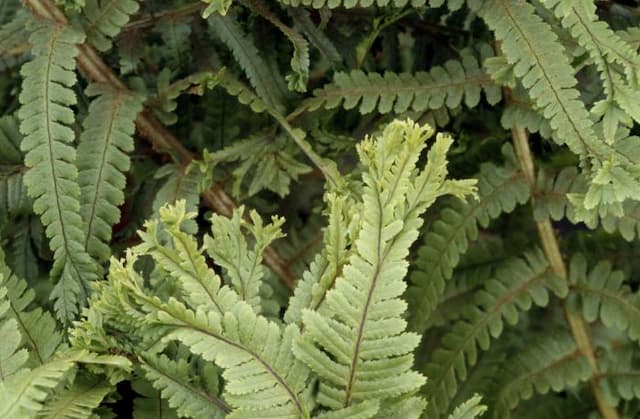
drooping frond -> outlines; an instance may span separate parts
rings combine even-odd
[[[487,2],[480,10],[480,15],[502,43],[501,48],[509,63],[514,66],[514,74],[522,80],[524,86],[540,111],[551,121],[552,128],[557,131],[559,140],[568,145],[573,152],[581,156],[589,155],[602,158],[609,154],[606,147],[598,140],[584,104],[580,101],[573,70],[560,43],[549,25],[536,15],[533,6],[521,0],[493,0]]]
[[[467,377],[469,367],[475,365],[478,359],[478,350],[488,350],[492,339],[500,336],[506,323],[513,325],[518,321],[520,312],[529,310],[533,305],[546,306],[549,300],[549,288],[559,295],[567,295],[566,284],[561,278],[553,274],[541,250],[525,253],[524,258],[512,258],[501,265],[496,271],[495,278],[486,282],[484,288],[476,293],[472,302],[464,311],[464,319],[454,324],[452,328],[441,340],[441,346],[433,352],[430,362],[425,366],[424,373],[429,378],[424,390],[425,397],[429,400],[426,413],[428,418],[438,418],[441,413],[446,412],[452,399],[456,396],[460,381],[464,381]]]
[[[582,47],[586,49],[593,61],[600,75],[606,97],[595,105],[593,111],[598,115],[603,117],[605,140],[613,142],[618,123],[622,122],[626,125],[630,124],[629,115],[636,121],[640,121],[640,110],[633,98],[640,79],[640,56],[603,21],[598,19],[596,12],[596,6],[593,2],[586,0],[575,0],[568,2],[561,2],[557,0],[546,0],[542,3],[556,14],[562,25],[567,28]]]
[[[265,275],[265,269],[262,263],[264,250],[275,240],[284,236],[281,230],[284,218],[273,217],[270,223],[265,225],[257,212],[251,211],[249,215],[251,222],[243,220],[244,206],[235,210],[231,218],[221,215],[213,214],[210,220],[211,224],[212,236],[207,235],[204,239],[204,247],[215,263],[223,268],[231,286],[242,300],[247,302],[257,314],[263,313],[263,308],[268,302],[263,300],[260,295],[261,287],[267,286],[262,282]],[[250,233],[250,242],[254,245],[250,246],[245,236],[244,228]]]
[[[211,28],[216,35],[227,45],[246,74],[253,87],[260,98],[270,107],[280,112],[284,109],[283,104],[283,93],[280,87],[279,82],[271,71],[254,44],[242,30],[235,20],[228,16],[221,16],[213,13],[208,19]]]
[[[141,359],[141,366],[145,373],[147,379],[152,383],[153,387],[160,391],[163,398],[167,400],[169,405],[182,417],[203,418],[219,418],[231,412],[231,408],[226,403],[191,381],[188,370],[190,365],[184,360],[180,359],[173,361],[164,355],[157,356],[149,354]]]
[[[309,372],[302,362],[295,359],[291,350],[293,339],[299,334],[297,327],[292,325],[283,330],[275,323],[255,314],[248,304],[241,302],[237,303],[222,315],[199,308],[194,312],[172,297],[165,303],[156,297],[149,296],[142,290],[142,280],[133,269],[134,259],[131,255],[126,266],[118,261],[112,261],[110,273],[110,286],[115,287],[118,293],[129,293],[128,309],[146,313],[145,327],[155,329],[162,334],[164,343],[176,339],[207,361],[213,361],[224,370],[223,375],[226,381],[223,398],[234,410],[234,415],[248,415],[251,411],[254,416],[266,417],[273,415],[280,417],[308,417],[312,404]],[[130,305],[135,301],[135,307]]]
[[[530,190],[521,172],[509,167],[503,168],[488,163],[482,165],[478,176],[478,199],[469,202],[451,199],[424,237],[423,244],[417,251],[416,270],[410,277],[412,285],[406,294],[411,308],[409,322],[411,330],[423,331],[445,288],[445,284],[452,276],[454,267],[458,264],[460,257],[467,249],[470,242],[478,237],[478,224],[486,227],[490,221],[505,212],[511,212],[519,204],[525,203],[529,198]]]
[[[473,397],[460,405],[449,415],[448,419],[473,419],[482,415],[483,415],[487,408],[486,406],[481,404],[482,398],[478,395],[474,395]]]
[[[309,68],[310,62],[308,42],[299,32],[283,23],[276,14],[271,11],[265,3],[260,0],[250,0],[251,9],[259,14],[270,22],[282,32],[291,43],[293,47],[292,57],[290,61],[292,72],[285,76],[289,90],[303,92],[307,91],[307,84],[309,76]]]
[[[25,152],[25,164],[29,169],[24,178],[30,196],[34,198],[33,210],[40,215],[54,255],[54,263],[51,274],[57,281],[51,296],[55,301],[54,307],[58,318],[67,323],[74,319],[86,297],[87,283],[96,277],[94,263],[86,251],[82,219],[79,213],[80,188],[77,179],[78,174],[75,164],[76,153],[71,144],[75,137],[69,125],[75,120],[70,106],[76,103],[76,98],[71,88],[76,80],[74,72],[77,50],[76,45],[84,40],[83,35],[69,27],[42,23],[31,35],[33,59],[22,66],[23,86],[20,96],[21,107],[18,114],[22,121],[20,129],[25,136],[20,148]]]
[[[587,262],[583,254],[577,254],[571,259],[569,280],[571,293],[577,298],[574,302],[578,310],[582,311],[582,316],[589,322],[600,320],[606,327],[626,331],[630,339],[640,342],[640,299],[638,293],[632,293],[628,285],[624,284],[624,272],[612,270],[611,262],[603,261],[598,263],[588,272],[587,267]]]
[[[152,256],[160,268],[177,281],[183,291],[183,295],[186,301],[193,309],[197,308],[218,313],[222,315],[236,304],[238,297],[228,286],[221,286],[221,281],[218,275],[207,266],[207,262],[199,249],[194,237],[181,230],[185,222],[194,219],[196,214],[191,212],[186,212],[185,201],[180,199],[175,206],[165,206],[160,209],[160,220],[150,220],[145,223],[145,230],[138,232],[143,242],[135,248],[138,252]],[[164,235],[168,235],[171,241],[167,244]]]
[[[365,73],[360,70],[355,70],[350,73],[337,72],[333,82],[314,92],[314,97],[305,102],[302,109],[314,110],[323,107],[329,109],[341,106],[346,109],[358,108],[359,112],[364,114],[374,111],[382,113],[401,113],[411,110],[415,111],[436,110],[443,107],[456,108],[463,102],[469,107],[475,107],[479,102],[483,90],[489,103],[496,104],[501,98],[500,89],[479,66],[477,61],[471,54],[463,54],[462,60],[449,60],[442,66],[436,66],[428,72],[419,72],[414,74],[386,72],[382,75],[378,73]]]
[[[551,27],[536,14],[533,5],[521,0],[495,0],[485,2],[479,13],[501,43],[501,48],[516,77],[520,79],[540,113],[548,119],[555,134],[553,138],[561,144],[566,144],[572,152],[580,156],[583,166],[589,170],[591,179],[588,192],[580,198],[576,197],[574,202],[588,211],[605,215],[611,212],[621,214],[621,203],[628,199],[635,199],[640,193],[640,184],[636,170],[638,155],[612,146],[599,138],[585,106],[581,100],[573,70],[562,46]]]
[[[141,108],[141,102],[139,98],[124,92],[115,90],[105,85],[91,85],[87,90],[87,95],[96,97],[90,105],[88,115],[83,122],[84,129],[80,137],[77,159],[81,192],[80,201],[80,210],[84,223],[86,248],[90,255],[100,261],[106,261],[111,255],[109,244],[111,238],[112,226],[120,220],[119,206],[124,202],[124,189],[126,181],[124,173],[129,170],[130,160],[128,155],[134,148],[132,135],[135,129],[134,120]]]
[[[415,166],[431,130],[409,122],[396,121],[388,125],[378,140],[367,139],[358,147],[360,158],[365,167],[362,214],[369,214],[363,218],[354,244],[355,248],[332,289],[326,295],[326,311],[315,311],[307,309],[302,310],[303,336],[293,347],[297,357],[305,362],[320,378],[318,402],[343,417],[361,403],[368,403],[376,399],[393,399],[412,394],[424,384],[424,377],[411,369],[413,362],[413,350],[418,343],[419,335],[405,332],[406,322],[400,317],[406,309],[406,303],[399,298],[405,289],[404,277],[407,270],[406,257],[422,223],[420,216],[439,196],[451,193],[460,196],[472,192],[472,182],[446,180],[446,153],[452,142],[451,138],[439,135],[429,154],[426,167],[421,171]],[[411,416],[420,414],[412,411]]]
[[[494,407],[494,418],[509,418],[509,412],[522,400],[531,398],[534,393],[545,394],[551,390],[559,392],[588,379],[593,372],[587,360],[577,348],[571,336],[565,332],[547,334],[541,339],[532,339],[525,349],[517,354],[515,359],[511,360],[507,373],[501,384],[501,388],[496,397],[496,403]]]
[[[82,23],[89,42],[98,50],[102,52],[108,51],[111,47],[114,39],[118,34],[123,26],[127,24],[131,15],[135,14],[139,8],[138,0],[85,0],[86,2],[83,12],[83,19]]]

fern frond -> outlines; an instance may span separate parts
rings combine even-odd
[[[0,382],[3,382],[22,369],[28,358],[28,351],[24,348],[20,348],[22,339],[17,320],[15,318],[11,318],[7,315],[10,308],[10,302],[7,298],[7,289],[4,287],[0,287],[0,340],[4,343],[0,348]]]
[[[232,4],[232,0],[201,0],[208,5],[202,13],[202,18],[207,19],[211,14],[216,13],[225,16]]]
[[[629,115],[636,121],[640,121],[640,109],[632,99],[634,95],[634,86],[638,86],[638,81],[640,77],[640,56],[603,21],[599,20],[596,14],[596,7],[593,2],[582,0],[561,3],[557,0],[547,0],[542,3],[556,14],[564,27],[568,29],[582,47],[586,49],[593,60],[603,82],[604,91],[606,98],[595,105],[593,111],[598,115],[603,116],[605,140],[612,144],[619,121],[630,126]],[[623,76],[614,63],[623,68],[626,82]]]
[[[482,415],[487,409],[487,407],[481,404],[482,398],[478,395],[474,395],[472,398],[463,403],[459,406],[449,415],[448,419],[473,419]]]
[[[571,292],[576,298],[571,300],[582,313],[583,317],[590,323],[600,319],[605,327],[626,331],[630,338],[635,341],[640,341],[640,301],[639,294],[632,293],[629,287],[623,284],[625,274],[621,271],[614,271],[609,261],[602,261],[596,264],[594,268],[587,272],[587,259],[581,254],[577,254],[571,259],[569,280]]]
[[[30,352],[28,366],[37,366],[47,362],[61,345],[62,337],[52,316],[41,308],[27,309],[34,301],[35,293],[24,280],[20,279],[11,273],[4,263],[4,255],[0,254],[0,287],[7,290],[5,297],[6,311],[1,316],[7,319],[14,319],[19,326],[21,345]]]
[[[82,221],[79,211],[80,188],[77,181],[78,172],[74,164],[76,153],[71,144],[75,136],[69,126],[74,120],[74,113],[69,107],[77,101],[71,88],[76,80],[74,72],[77,46],[85,37],[70,27],[41,24],[30,37],[33,48],[33,60],[23,65],[21,73],[24,78],[20,101],[22,105],[18,113],[22,122],[20,128],[25,137],[20,146],[25,154],[25,165],[30,168],[24,179],[29,193],[34,199],[33,209],[41,218],[54,255],[54,263],[51,274],[57,281],[51,296],[55,301],[54,306],[57,317],[67,324],[75,318],[84,302],[87,292],[87,283],[96,278],[95,265],[84,247],[85,240]]]
[[[283,330],[276,324],[256,315],[247,303],[238,302],[222,316],[213,311],[206,311],[200,308],[194,312],[172,297],[165,304],[156,297],[147,296],[142,288],[142,280],[133,270],[134,258],[131,254],[126,266],[119,261],[112,261],[110,276],[111,285],[115,287],[118,293],[129,293],[128,310],[140,310],[147,313],[145,321],[146,327],[155,329],[162,334],[164,342],[178,340],[190,349],[193,353],[201,356],[207,361],[213,361],[224,370],[223,375],[226,381],[224,400],[234,408],[233,415],[250,415],[265,417],[272,415],[282,417],[308,417],[313,406],[310,392],[309,371],[301,362],[296,360],[291,352],[292,340],[299,334],[297,328],[292,325]],[[136,300],[135,308],[130,305]],[[153,333],[155,341],[158,335]]]
[[[134,120],[141,109],[141,99],[122,91],[117,91],[105,85],[91,85],[86,92],[88,96],[98,96],[91,102],[88,115],[83,122],[84,129],[80,137],[77,156],[77,164],[79,173],[80,197],[80,210],[85,226],[85,246],[90,255],[100,261],[105,261],[111,256],[110,243],[113,225],[119,221],[120,215],[119,206],[124,202],[124,189],[126,181],[124,174],[129,169],[130,161],[128,154],[133,150],[134,146],[132,137],[135,130]]]
[[[227,45],[246,74],[253,87],[260,98],[270,107],[281,113],[284,109],[283,100],[284,95],[279,86],[279,82],[269,70],[270,69],[253,43],[242,30],[234,19],[229,16],[222,16],[214,14],[207,18],[211,28],[218,37]]]
[[[141,377],[131,381],[132,389],[141,397],[136,397],[133,402],[133,419],[177,419],[178,415],[176,411],[170,407],[166,399],[162,398],[160,392],[153,388],[149,381]]]
[[[184,297],[189,306],[194,309],[198,308],[214,312],[222,315],[236,304],[238,297],[228,286],[221,286],[221,281],[218,275],[210,269],[194,238],[181,230],[185,222],[195,218],[195,213],[186,211],[186,204],[184,200],[179,200],[175,206],[165,206],[160,209],[160,219],[162,224],[157,220],[150,220],[145,223],[145,230],[138,232],[143,242],[136,247],[136,251],[152,256],[158,266],[176,280],[184,292]],[[172,243],[164,243],[163,235],[168,235]]]
[[[566,283],[553,273],[540,250],[525,253],[524,258],[513,258],[507,261],[496,270],[495,278],[487,281],[484,288],[475,294],[473,302],[464,311],[465,320],[458,321],[453,327],[441,340],[441,347],[433,352],[431,360],[424,369],[425,375],[429,377],[424,390],[425,397],[430,401],[427,407],[427,417],[436,418],[447,410],[458,389],[458,382],[466,379],[469,366],[475,365],[478,359],[478,350],[488,350],[492,339],[500,336],[504,328],[505,321],[512,326],[518,322],[520,312],[529,310],[533,304],[540,306],[547,306],[549,299],[548,287],[560,295],[566,295]]]
[[[20,52],[22,46],[26,45],[29,34],[28,24],[32,17],[26,12],[21,10],[10,20],[1,24],[0,29],[0,70],[5,70],[22,63],[22,59],[15,59],[16,52],[20,56],[25,55]]]
[[[473,183],[446,180],[446,153],[452,142],[451,138],[440,135],[429,152],[427,166],[420,173],[415,166],[431,130],[409,122],[396,121],[388,125],[377,140],[367,139],[358,147],[360,158],[365,167],[362,214],[369,214],[364,218],[354,244],[355,249],[334,286],[326,295],[326,312],[303,309],[302,315],[304,330],[303,338],[295,342],[294,351],[320,378],[318,402],[338,413],[355,405],[375,399],[391,399],[414,393],[424,382],[424,377],[410,369],[414,360],[412,352],[419,340],[419,335],[405,332],[406,323],[401,317],[407,304],[399,298],[405,288],[403,280],[407,270],[406,257],[422,223],[420,216],[439,196],[451,193],[459,196],[471,192]]]
[[[559,392],[587,380],[593,372],[587,360],[576,346],[571,336],[566,333],[552,333],[540,339],[533,339],[527,348],[517,354],[515,359],[511,361],[507,376],[502,383],[501,388],[496,397],[494,417],[499,418],[508,418],[510,410],[514,408],[521,400],[531,398],[534,393],[545,394],[551,390]]]
[[[192,170],[194,167],[174,164],[167,164],[155,172],[155,177],[160,178],[166,177],[166,179],[155,195],[152,205],[153,211],[157,215],[162,207],[167,204],[174,204],[184,199],[186,206],[186,210],[190,212],[196,211],[200,202],[201,185],[201,173],[197,170]],[[197,224],[191,218],[187,218],[183,227],[190,233],[196,233],[197,229]]]
[[[98,407],[107,394],[116,388],[106,383],[102,382],[95,378],[88,379],[80,377],[75,379],[73,384],[54,396],[51,400],[47,400],[45,407],[38,413],[44,417],[53,418],[86,419],[91,418],[95,408]]]
[[[0,417],[7,418],[13,418],[32,417],[42,410],[44,401],[58,385],[68,379],[75,367],[75,356],[69,356],[50,361],[32,370],[25,369],[18,374],[13,375],[9,380],[0,383]]]
[[[501,48],[509,63],[514,66],[514,73],[521,81],[536,105],[550,122],[553,129],[557,131],[559,140],[567,144],[576,155],[603,158],[611,152],[598,140],[584,104],[580,101],[573,70],[562,48],[550,26],[537,15],[532,5],[520,0],[494,0],[485,3],[479,13],[501,43]]]
[[[324,241],[322,251],[317,254],[307,270],[303,273],[302,278],[297,284],[292,297],[289,302],[284,318],[287,323],[300,323],[302,319],[302,309],[318,310],[325,299],[327,291],[332,288],[343,267],[347,263],[350,252],[349,248],[353,241],[353,231],[358,222],[358,213],[359,205],[343,196],[339,196],[333,193],[328,193],[326,197],[329,208],[328,224],[324,233]]]
[[[242,221],[244,206],[234,210],[231,218],[221,215],[213,214],[210,220],[211,224],[212,236],[207,235],[204,239],[204,247],[216,264],[224,268],[232,286],[242,300],[247,302],[258,315],[263,311],[263,307],[267,302],[262,299],[260,293],[261,287],[266,286],[262,281],[266,271],[262,264],[264,250],[275,240],[284,236],[280,228],[284,222],[283,218],[273,217],[270,224],[265,225],[259,215],[253,210],[249,215],[251,222]],[[247,229],[251,235],[253,244],[252,249],[248,244],[242,229]]]
[[[314,97],[303,103],[302,110],[314,110],[321,107],[330,109],[340,106],[346,109],[358,108],[359,112],[364,114],[376,111],[383,113],[401,113],[411,110],[416,111],[435,110],[443,107],[456,108],[463,102],[470,108],[478,105],[482,90],[490,104],[496,104],[501,98],[500,89],[479,66],[477,60],[469,54],[463,54],[462,60],[449,60],[442,66],[436,66],[428,72],[419,72],[414,74],[385,72],[382,76],[378,73],[365,73],[357,69],[349,73],[340,72],[336,74],[332,83],[314,91]]]
[[[424,7],[428,0],[277,0],[283,5],[296,7],[303,6],[311,7],[316,9],[327,8],[331,9],[336,8],[344,8],[367,7],[374,5],[381,7],[387,6],[400,8],[409,5],[413,7]]]
[[[418,256],[416,260],[416,270],[410,278],[412,284],[407,293],[407,297],[411,308],[409,321],[410,329],[421,332],[425,329],[430,316],[445,289],[445,284],[452,277],[454,267],[458,264],[461,255],[467,250],[470,242],[478,237],[478,224],[486,227],[491,219],[497,218],[501,213],[513,211],[516,205],[525,203],[529,198],[530,190],[521,172],[511,168],[502,168],[488,163],[482,165],[478,176],[479,200],[468,202],[452,199],[441,212],[439,219],[433,223],[431,229],[425,234],[424,243],[418,250]]]
[[[102,52],[108,51],[112,46],[113,40],[118,34],[123,26],[127,24],[131,15],[135,14],[139,8],[139,3],[135,0],[85,0],[86,2],[83,12],[84,19],[82,23],[87,37],[87,41],[91,44],[98,50]]]
[[[231,412],[231,408],[223,401],[192,383],[188,372],[189,366],[187,362],[180,359],[173,361],[164,355],[156,356],[149,354],[141,358],[141,366],[145,373],[146,377],[168,402],[169,406],[175,409],[178,415],[185,417],[199,418],[220,417]]]

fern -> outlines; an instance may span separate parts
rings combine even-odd
[[[579,254],[572,258],[570,268],[570,286],[576,297],[575,303],[585,319],[590,322],[600,319],[606,327],[610,327],[627,332],[631,340],[640,341],[640,329],[635,319],[640,319],[640,302],[637,294],[632,294],[628,288],[623,285],[624,275],[622,271],[613,271],[610,263],[604,261],[597,264],[591,271],[587,273],[587,262],[583,255]]]
[[[78,377],[69,388],[65,389],[54,397],[53,400],[48,401],[45,407],[40,412],[41,415],[47,417],[77,418],[78,419],[91,417],[95,408],[101,403],[107,394],[113,391],[113,387],[107,384],[101,383],[95,380],[91,380],[84,377]]]
[[[478,224],[486,227],[491,219],[498,217],[502,212],[511,212],[517,204],[525,203],[529,198],[529,189],[521,173],[511,168],[502,168],[489,164],[484,164],[478,176],[479,199],[474,202],[465,202],[451,199],[448,206],[441,211],[441,215],[424,237],[424,245],[419,248],[416,263],[417,270],[410,277],[412,285],[407,293],[411,308],[409,324],[412,330],[423,331],[432,312],[436,307],[441,295],[444,291],[446,282],[450,279],[461,255],[467,250],[470,241],[475,240],[478,235]]]
[[[481,396],[475,395],[470,399],[459,406],[449,415],[448,419],[472,419],[480,416],[487,410],[486,406],[480,404],[481,400]]]
[[[83,24],[88,42],[101,52],[108,51],[112,46],[113,39],[117,36],[123,26],[127,24],[131,15],[135,14],[139,8],[139,3],[135,0],[85,0],[86,4],[83,10]]]
[[[70,144],[73,140],[73,132],[69,127],[75,117],[69,108],[76,100],[71,88],[75,82],[74,67],[74,58],[77,53],[76,44],[82,42],[83,36],[69,27],[65,27],[43,24],[34,31],[29,40],[34,46],[33,53],[34,59],[23,66],[21,72],[24,78],[20,100],[23,105],[18,112],[21,122],[20,130],[26,136],[20,145],[25,154],[25,164],[30,168],[24,179],[30,196],[34,198],[34,211],[40,215],[53,251],[55,260],[51,275],[58,281],[51,295],[58,318],[67,323],[74,319],[87,294],[87,282],[96,277],[94,264],[84,247],[85,240],[82,221],[79,212],[80,189],[77,182],[78,173],[74,164],[76,153]]]
[[[500,336],[504,328],[504,322],[513,325],[518,321],[520,311],[529,310],[533,304],[545,307],[549,301],[548,287],[552,289],[556,294],[563,295],[567,293],[566,285],[561,278],[552,273],[543,255],[538,250],[524,254],[524,258],[514,258],[507,261],[496,271],[495,278],[487,281],[484,288],[476,293],[472,303],[463,310],[465,319],[458,322],[452,328],[441,340],[441,347],[434,351],[430,362],[426,365],[424,372],[430,378],[423,392],[430,402],[427,406],[427,417],[436,417],[447,409],[458,388],[458,382],[466,379],[468,367],[475,365],[478,359],[478,349],[487,350],[492,339]]]
[[[428,164],[422,172],[416,173],[416,161],[430,132],[410,122],[402,123],[396,122],[388,126],[377,141],[367,140],[359,148],[360,157],[367,170],[364,174],[363,211],[372,215],[364,220],[355,243],[355,250],[333,288],[326,294],[326,305],[332,311],[324,315],[315,311],[303,310],[304,335],[294,348],[296,355],[311,367],[321,378],[319,403],[333,410],[346,409],[338,414],[346,415],[359,404],[368,405],[370,400],[392,398],[414,393],[424,382],[424,378],[411,370],[412,358],[411,352],[418,343],[418,335],[404,332],[405,322],[400,317],[406,308],[405,303],[398,298],[404,289],[403,279],[407,268],[404,259],[421,223],[419,216],[438,196],[453,193],[459,196],[470,191],[468,182],[445,181],[446,171],[445,154],[452,140],[440,135],[429,155]]]
[[[105,86],[92,85],[87,90],[88,96],[98,96],[91,104],[87,118],[83,121],[84,129],[81,136],[77,154],[80,190],[80,212],[85,223],[85,246],[90,255],[102,262],[110,257],[109,243],[111,238],[111,227],[119,221],[120,213],[118,207],[124,202],[125,172],[129,170],[130,162],[128,155],[133,149],[133,141],[132,136],[135,128],[133,122],[141,107],[140,100],[123,92],[114,91]],[[101,162],[96,166],[95,161]]]
[[[256,313],[261,313],[268,302],[260,297],[262,281],[265,274],[262,264],[263,252],[274,240],[283,237],[281,227],[284,222],[282,218],[274,217],[271,223],[266,225],[255,211],[251,211],[249,215],[251,222],[242,222],[244,207],[233,212],[231,219],[218,215],[213,215],[211,219],[213,237],[205,236],[203,245],[216,264],[224,268],[231,284],[241,299],[249,304]],[[254,248],[250,248],[244,235],[243,227],[249,231]],[[277,310],[277,308],[273,308],[267,312]]]
[[[280,88],[279,83],[272,73],[268,71],[268,67],[255,46],[233,19],[229,16],[222,16],[213,14],[208,19],[211,28],[217,36],[227,45],[246,74],[253,87],[260,98],[270,107],[280,112],[284,109],[283,102],[283,93]]]
[[[534,344],[520,353],[513,362],[507,377],[501,385],[501,389],[496,396],[496,405],[494,413],[495,418],[509,418],[509,410],[516,406],[519,400],[531,398],[534,393],[544,394],[552,390],[558,392],[574,386],[580,382],[588,379],[591,375],[592,371],[586,359],[576,347],[571,337],[565,333],[554,333],[541,340],[536,340]]]
[[[307,100],[303,109],[313,110],[323,107],[329,109],[342,105],[346,110],[358,107],[359,112],[365,114],[376,110],[383,114],[388,112],[401,113],[411,110],[416,111],[435,110],[444,106],[448,108],[457,108],[463,101],[469,107],[475,107],[480,100],[480,95],[483,90],[488,102],[494,104],[501,100],[500,90],[479,67],[477,61],[469,54],[463,54],[463,60],[449,60],[442,66],[433,67],[429,72],[419,72],[415,74],[386,72],[382,75],[375,73],[367,74],[357,69],[349,73],[336,73],[333,83],[314,91],[314,98]]]
[[[173,361],[162,355],[158,356],[149,355],[142,359],[142,367],[148,380],[152,382],[153,386],[161,392],[163,398],[167,399],[169,404],[181,417],[222,417],[222,414],[229,414],[232,410],[225,402],[210,394],[190,382],[187,362],[183,360]]]

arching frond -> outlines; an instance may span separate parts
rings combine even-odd
[[[431,402],[427,405],[427,417],[436,418],[447,410],[452,399],[456,394],[460,381],[467,379],[468,367],[476,364],[478,357],[478,350],[488,350],[492,339],[501,335],[506,322],[512,326],[518,321],[521,311],[528,311],[533,305],[546,306],[549,301],[549,288],[559,295],[567,295],[566,284],[561,278],[553,274],[541,251],[537,250],[525,254],[523,258],[513,258],[505,262],[497,269],[495,278],[487,281],[483,289],[476,293],[473,300],[464,311],[465,319],[455,323],[453,327],[441,340],[441,346],[433,352],[432,358],[423,371],[429,378],[424,390],[425,397]]]

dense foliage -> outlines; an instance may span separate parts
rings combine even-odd
[[[550,0],[180,0],[0,0],[0,417],[271,418],[640,418],[640,309],[638,247],[640,235],[640,6],[633,1]]]

